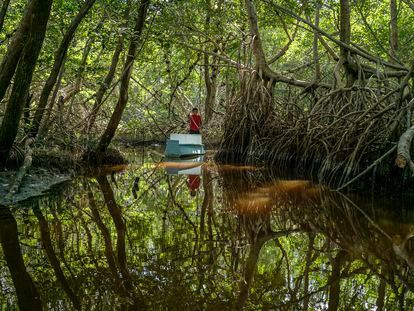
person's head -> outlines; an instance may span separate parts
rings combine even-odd
[[[198,114],[198,109],[199,108],[195,107],[192,109],[192,113],[194,114]]]

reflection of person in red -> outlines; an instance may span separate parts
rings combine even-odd
[[[190,195],[193,196],[195,196],[198,189],[200,185],[200,181],[201,179],[199,175],[188,175],[188,186],[190,191]]]
[[[202,124],[202,120],[200,115],[198,113],[198,109],[193,107],[192,112],[188,117],[189,127],[189,133],[192,134],[200,134],[200,129]]]

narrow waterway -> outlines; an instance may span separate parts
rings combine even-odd
[[[130,165],[123,167],[106,167],[100,173],[76,178],[55,188],[46,195],[14,206],[3,206],[0,210],[0,310],[14,310],[18,306],[23,310],[135,310],[139,309],[162,310],[338,310],[412,310],[414,306],[414,239],[414,197],[376,197],[370,194],[347,196],[306,180],[279,176],[264,168],[232,165],[217,165],[210,157],[183,162],[163,161],[151,150],[129,150]]]

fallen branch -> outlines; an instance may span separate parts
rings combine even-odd
[[[398,143],[398,147],[397,156],[395,162],[398,167],[403,169],[408,165],[411,170],[413,177],[414,175],[414,164],[411,158],[410,151],[411,147],[411,143],[414,136],[414,126],[412,126],[412,127],[402,134]]]
[[[18,191],[20,187],[23,178],[30,167],[32,163],[32,157],[33,151],[30,146],[34,141],[34,139],[30,138],[26,140],[25,145],[25,156],[23,164],[20,168],[16,175],[16,176],[9,189],[9,192],[6,199],[11,200],[13,197]]]

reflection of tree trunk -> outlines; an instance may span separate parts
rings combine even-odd
[[[0,205],[0,241],[5,259],[11,275],[16,291],[18,302],[19,310],[42,310],[42,305],[39,294],[30,275],[27,272],[23,259],[19,243],[18,236],[17,225],[16,221],[8,208]]]
[[[338,309],[340,296],[340,280],[341,270],[346,260],[347,253],[343,250],[340,250],[337,254],[332,263],[332,271],[331,275],[329,279],[330,288],[329,293],[329,298],[328,309],[329,311]]]
[[[61,268],[60,263],[56,255],[52,245],[48,223],[41,212],[39,207],[34,207],[33,211],[39,222],[41,236],[42,246],[45,251],[51,265],[55,273],[57,279],[73,304],[76,309],[80,310],[80,303],[77,297],[71,288]]]
[[[206,188],[204,188],[205,193],[203,201],[201,208],[200,217],[200,240],[201,244],[204,240],[205,228],[205,218],[208,202],[206,191]],[[204,184],[204,180],[205,180],[203,175],[203,186]]]
[[[306,255],[306,262],[304,274],[304,296],[303,309],[304,311],[308,310],[310,296],[308,295],[309,291],[309,272],[311,264],[312,256],[312,252],[315,239],[315,235],[311,232],[309,235],[309,242],[308,249]]]
[[[52,207],[51,209],[51,213],[53,216],[57,238],[58,243],[59,255],[62,262],[64,266],[70,274],[73,279],[74,275],[71,270],[65,258],[65,240],[63,235],[62,224],[55,211]]]
[[[378,289],[378,296],[376,301],[377,311],[381,311],[384,310],[384,304],[386,288],[386,281],[381,276],[380,281],[380,283]]]
[[[120,209],[115,200],[114,194],[112,189],[106,177],[97,177],[97,180],[104,196],[105,202],[115,225],[117,233],[117,250],[118,262],[123,277],[127,282],[128,288],[131,282],[130,277],[127,266],[126,253],[125,239],[126,233],[126,227],[124,222],[122,218],[122,214]]]
[[[97,225],[104,239],[105,247],[105,255],[107,259],[108,265],[117,286],[119,288],[121,284],[121,281],[119,277],[114,254],[113,251],[112,241],[110,236],[110,232],[103,222],[100,216],[96,203],[89,185],[87,185],[87,193],[89,202],[89,206],[92,212],[93,218]]]
[[[245,270],[243,275],[243,279],[240,285],[240,291],[235,307],[236,310],[240,310],[244,307],[248,297],[249,291],[256,269],[258,259],[262,247],[266,241],[265,239],[259,239],[255,242],[250,245],[249,255],[246,261],[245,266]]]
[[[122,218],[122,213],[120,208],[117,204],[114,195],[114,193],[105,175],[104,176],[96,177],[104,197],[105,202],[115,225],[117,233],[117,249],[118,265],[122,275],[126,290],[130,293],[131,296],[134,301],[134,306],[137,308],[145,308],[144,302],[136,295],[136,291],[133,285],[131,277],[129,273],[127,265],[126,252],[126,245],[125,241],[126,233],[126,227],[123,219]]]
[[[204,196],[201,210],[200,225],[200,230],[201,240],[203,240],[205,229],[205,215],[207,211],[208,223],[209,236],[210,240],[213,238],[212,233],[212,224],[213,204],[214,196],[211,172],[204,168],[203,173],[203,182]]]

